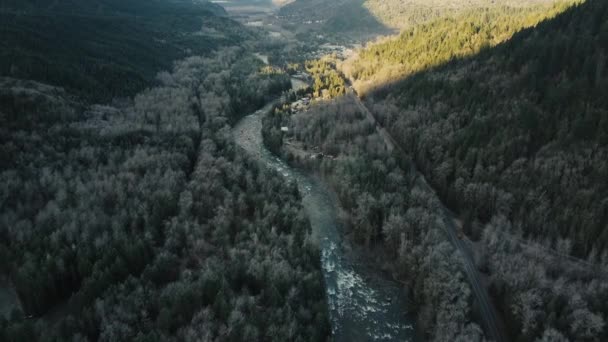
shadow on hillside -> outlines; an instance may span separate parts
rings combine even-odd
[[[393,34],[397,32],[381,23],[364,5],[365,0],[338,0],[334,1],[320,0],[300,0],[289,4],[280,9],[279,15],[294,24],[308,26],[308,28],[317,31],[321,34],[332,34],[344,36],[361,41],[369,40],[380,35]]]
[[[190,55],[204,55],[223,45],[240,42],[247,33],[224,17],[214,16],[205,5],[188,5],[184,3],[154,2],[137,10],[132,7],[144,1],[107,2],[116,6],[109,6],[98,15],[93,8],[94,1],[87,0],[74,7],[68,7],[66,2],[50,11],[45,6],[38,10],[24,2],[11,7],[0,6],[0,76],[31,80],[62,87],[87,100],[98,102],[107,102],[114,98],[135,95],[153,81],[158,71],[169,69],[174,61]],[[202,26],[212,32],[219,32],[226,35],[196,34],[203,31]]]
[[[430,115],[418,120],[425,123],[399,133],[405,126],[390,120],[382,123],[382,117],[391,118],[379,109],[375,119],[399,142],[404,142],[411,147],[414,164],[436,191],[443,203],[454,212],[467,215],[478,209],[463,203],[463,191],[457,192],[446,185],[448,177],[453,177],[452,185],[461,174],[472,174],[466,165],[469,150],[484,150],[485,155],[476,155],[478,165],[483,164],[488,169],[495,168],[502,163],[509,165],[526,160],[553,139],[568,120],[567,114],[562,114],[563,121],[558,121],[559,110],[574,113],[569,102],[586,100],[582,94],[595,94],[586,90],[601,90],[598,81],[603,70],[588,62],[594,59],[577,58],[579,55],[596,56],[603,60],[604,54],[582,43],[593,41],[580,36],[587,33],[580,24],[587,21],[596,23],[589,31],[593,32],[605,18],[600,11],[594,10],[600,7],[601,2],[588,1],[582,5],[572,7],[554,17],[543,21],[534,27],[521,30],[510,39],[494,47],[490,47],[468,56],[458,58],[379,85],[366,92],[371,104],[388,97],[403,111],[412,111],[414,107],[422,110],[411,117]],[[494,172],[482,179],[498,184],[497,188],[507,189],[521,199],[536,191],[544,196],[546,191],[530,186],[529,178],[520,178],[516,181],[499,182],[501,172]],[[485,325],[499,325],[498,331],[509,332],[513,340],[521,338],[519,334],[518,320],[506,310],[508,301],[499,294],[492,294],[500,306],[502,314],[498,323]],[[520,117],[513,119],[509,116],[509,109],[502,104],[513,105],[523,98],[548,103],[544,110],[555,123],[540,116],[538,109],[521,112]],[[547,82],[559,77],[570,78],[570,84],[580,86],[580,93],[563,91],[569,96],[554,96],[555,100],[550,101],[541,97],[549,87]],[[490,80],[501,76],[504,83],[511,82],[500,95],[487,85],[495,85]],[[500,212],[493,208],[474,214],[474,219],[484,223],[490,220],[488,213]],[[437,174],[438,166],[448,165],[451,174],[442,180]],[[426,129],[434,139],[418,140],[415,131],[421,132]],[[564,198],[572,194],[557,186],[558,190],[548,196],[560,196]],[[576,79],[571,76],[585,65],[590,65],[586,76],[584,72]],[[571,49],[554,49],[566,45],[565,41],[570,46],[581,46],[581,50]],[[490,152],[501,156],[500,162],[491,159]],[[479,183],[478,173],[476,169],[470,178]],[[529,135],[529,140],[514,140],[525,134]],[[504,146],[508,143],[516,146],[509,149],[495,146]],[[470,116],[450,114],[469,111]],[[581,177],[580,184],[594,184]],[[589,136],[590,125],[586,125],[584,135]],[[562,106],[566,109],[554,110],[549,106]],[[450,164],[440,164],[446,155]],[[507,96],[508,101],[501,102],[500,96]],[[492,139],[497,134],[502,140]],[[591,238],[602,238],[598,233]],[[546,58],[554,55],[561,59]],[[593,108],[588,101],[584,106]],[[522,212],[513,210],[514,216]],[[506,328],[499,326],[505,321]],[[448,141],[443,146],[439,141]],[[486,70],[496,72],[489,75]],[[492,117],[485,112],[495,113]],[[476,200],[478,206],[483,200]],[[564,31],[569,31],[569,35],[564,35]],[[435,126],[428,122],[438,122]],[[389,106],[380,108],[389,110]],[[535,170],[531,167],[523,170]],[[541,177],[549,173],[535,176]]]
[[[534,50],[534,46],[543,43],[549,47],[549,42],[558,42],[567,24],[578,18],[590,17],[587,13],[598,13],[599,1],[588,1],[582,4],[570,7],[552,18],[545,19],[534,26],[520,30],[509,39],[495,46],[484,48],[473,54],[454,58],[446,62],[417,71],[413,73],[374,85],[358,95],[368,104],[379,103],[389,98],[397,105],[406,108],[416,104],[412,99],[420,99],[429,103],[437,100],[437,93],[443,94],[444,105],[455,111],[479,102],[493,94],[487,86],[479,86],[487,78],[500,76],[504,78],[510,75],[518,77],[525,73],[527,78],[519,81],[524,89],[517,88],[520,93],[510,95],[514,97],[526,91],[544,95],[543,91],[548,88],[544,82],[569,74],[578,73],[588,78],[584,83],[577,79],[581,86],[585,84],[598,88],[597,84],[593,85],[593,76],[597,79],[601,73],[600,69],[593,69],[594,73],[579,73],[582,63],[573,57],[574,53],[568,55],[558,54],[562,58],[561,62],[550,59],[552,50],[546,48]],[[531,157],[543,146],[539,141],[545,138],[547,144],[551,137],[543,135],[542,131],[546,126],[536,124],[530,121],[522,121],[519,125],[528,125],[535,129],[531,135],[537,140],[534,144],[530,143],[522,157]],[[464,214],[460,199],[449,199],[448,192],[437,192],[445,203],[457,214]],[[493,75],[479,74],[483,67],[493,71]],[[475,89],[477,98],[470,97],[471,89]],[[423,174],[428,175],[432,170],[419,169]],[[431,185],[435,188],[442,188],[431,180]],[[599,16],[589,19],[598,21]],[[389,124],[379,119],[381,124]],[[423,164],[418,160],[419,167]],[[547,101],[543,98],[538,101]]]
[[[350,0],[338,8],[337,12],[330,18],[326,21],[323,27],[331,32],[346,34],[353,36],[368,37],[380,35],[384,35],[398,33],[393,29],[388,27],[379,21],[364,5],[365,0]]]
[[[520,63],[524,63],[529,56],[531,58],[536,56],[529,55],[519,48],[527,39],[534,38],[535,32],[551,32],[558,29],[563,22],[576,15],[588,11],[593,5],[586,1],[585,3],[567,8],[562,12],[551,18],[544,19],[534,26],[522,29],[514,33],[512,37],[494,46],[482,48],[478,51],[469,55],[454,57],[448,61],[419,70],[415,72],[380,83],[375,84],[371,87],[360,94],[362,98],[376,99],[383,99],[392,94],[400,92],[404,87],[408,87],[417,81],[428,77],[433,74],[453,70],[458,66],[468,66],[473,68],[477,68],[481,66],[482,62],[499,57],[508,56]],[[501,60],[508,63],[509,67],[513,67],[517,65],[513,60]]]
[[[608,102],[604,96],[607,82],[605,48],[608,36],[604,25],[608,12],[608,4],[599,0],[590,0],[570,7],[555,16],[516,33],[509,40],[466,57],[461,57],[376,86],[363,95],[369,105],[380,104],[376,120],[401,142],[417,150],[412,152],[414,162],[443,201],[455,213],[487,224],[499,210],[489,206],[483,209],[474,208],[475,215],[471,216],[471,207],[462,201],[462,192],[454,191],[456,178],[463,174],[456,171],[442,180],[437,171],[442,160],[450,159],[464,165],[472,154],[482,151],[474,163],[493,170],[487,178],[500,189],[507,189],[532,205],[540,206],[547,197],[550,209],[554,203],[585,212],[578,217],[592,217],[587,224],[568,211],[563,215],[556,210],[550,214],[561,218],[549,221],[559,238],[574,240],[571,255],[586,260],[598,244],[606,244],[605,226],[607,221],[604,208],[594,203],[601,203],[602,190],[607,184],[596,180],[607,178],[594,175],[603,172],[600,154],[605,153],[606,139],[605,112]],[[553,173],[553,163],[576,160],[584,157],[587,170],[576,175],[567,186],[554,180],[562,177]],[[409,132],[402,131],[406,127],[394,119],[397,112],[418,112],[417,116],[429,115]],[[591,205],[586,208],[578,207],[578,199],[570,200],[587,185]],[[527,224],[524,238],[541,239],[548,230]],[[532,175],[506,182],[500,177],[518,167]],[[426,131],[438,135],[423,148],[415,132]],[[541,188],[530,187],[531,180],[547,178]],[[468,177],[473,181],[478,181],[477,171],[470,167]],[[527,200],[528,191],[538,191],[533,200]],[[384,100],[397,108],[390,115],[391,106],[382,107]],[[513,210],[506,217],[511,220],[520,212]],[[449,145],[432,145],[441,141],[448,141]],[[590,151],[586,156],[580,151]]]

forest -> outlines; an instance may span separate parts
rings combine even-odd
[[[491,290],[497,300],[514,339],[532,341],[543,336],[547,340],[597,341],[608,339],[605,323],[608,313],[608,239],[607,159],[608,105],[605,94],[608,78],[605,70],[608,41],[608,4],[604,1],[589,0],[568,9],[554,18],[517,33],[507,42],[468,57],[461,57],[378,88],[367,95],[367,104],[381,123],[410,155],[417,167],[438,192],[443,202],[461,217],[466,234],[478,247],[479,267],[488,274]]]
[[[290,88],[289,77],[279,70],[265,68],[243,41],[256,35],[231,19],[221,17],[188,2],[96,1],[57,5],[49,1],[2,3],[0,13],[15,19],[2,23],[2,36],[18,44],[0,53],[15,63],[9,76],[0,79],[0,278],[15,287],[18,305],[8,317],[0,316],[0,341],[187,341],[214,340],[237,341],[324,341],[331,335],[318,248],[296,186],[286,184],[281,175],[260,166],[234,144],[230,132],[232,124]],[[73,35],[64,41],[71,49],[47,45],[52,39],[17,27],[42,18],[36,29],[69,30]],[[22,53],[30,57],[50,54],[44,73],[38,74],[31,60],[15,57]],[[81,70],[100,66],[108,79]],[[159,32],[166,33],[167,42],[156,44]],[[203,34],[190,37],[184,29],[200,30]],[[68,15],[50,16],[66,9],[74,10]],[[43,44],[23,38],[30,33]],[[18,13],[11,13],[11,6],[21,6]],[[174,38],[170,50],[164,45]]]
[[[417,185],[407,161],[388,150],[385,143],[375,130],[374,126],[358,108],[351,95],[318,103],[305,112],[293,115],[279,106],[264,119],[264,139],[270,149],[295,165],[320,174],[338,195],[340,205],[346,213],[346,234],[371,250],[383,250],[376,258],[403,284],[405,292],[410,289],[417,308],[418,320],[423,334],[433,341],[481,341],[484,336],[473,311],[473,301],[470,288],[463,273],[460,257],[442,232],[444,222],[436,210],[437,200],[434,195]],[[281,126],[288,126],[293,133],[281,134]],[[310,158],[322,154],[322,158]]]
[[[573,1],[546,2],[542,5],[512,7],[508,5],[471,9],[454,16],[443,16],[438,19],[404,30],[396,37],[388,37],[371,44],[341,65],[341,69],[352,82],[359,94],[364,95],[378,87],[386,86],[400,79],[448,62],[452,60],[476,54],[485,49],[490,48],[510,38],[521,29],[534,26],[541,21],[564,11]]]
[[[501,7],[524,8],[550,4],[556,2],[556,0],[504,0],[500,1],[486,0],[469,0],[461,1],[439,0],[366,0],[362,5],[379,19],[386,26],[403,30],[430,22],[440,18],[457,17],[466,12],[473,10],[498,8]]]
[[[297,30],[317,32],[342,41],[366,41],[373,40],[377,37],[393,34],[442,19],[461,17],[464,14],[482,9],[492,11],[502,8],[520,9],[533,8],[546,8],[562,0],[503,0],[499,1],[491,0],[337,0],[333,1],[317,0],[296,0],[280,8],[279,14],[289,25],[293,25]],[[312,21],[315,25],[294,25],[301,22]]]
[[[261,23],[282,26],[274,39],[265,28],[238,24],[220,6],[206,1],[88,0],[0,0],[0,310],[0,341],[330,341],[332,334],[319,247],[297,185],[259,163],[233,142],[233,124],[268,104],[261,130],[267,148],[293,166],[319,178],[335,198],[342,246],[359,252],[408,298],[417,319],[415,330],[425,341],[493,341],[494,329],[517,342],[608,341],[608,66],[608,3],[604,0],[338,0],[295,0]],[[362,42],[397,30],[401,33],[366,44],[345,61],[336,54],[318,58],[322,43]],[[309,82],[309,87],[292,92],[290,74]],[[489,328],[486,305],[492,308],[499,326]],[[10,315],[3,315],[7,295],[16,303]],[[269,66],[258,58],[268,56]]]
[[[604,195],[606,188],[604,159],[606,142],[606,100],[602,94],[606,80],[604,47],[607,42],[606,6],[596,0],[574,7],[555,19],[540,24],[537,28],[523,31],[507,43],[469,58],[465,58],[413,76],[369,95],[369,103],[383,123],[415,158],[418,165],[451,205],[460,210],[468,208],[470,218],[488,222],[493,215],[500,214],[514,221],[526,237],[560,237],[569,239],[573,255],[599,261],[608,242],[605,228],[607,221]]]
[[[337,97],[346,94],[346,83],[344,78],[336,69],[336,59],[329,56],[321,59],[306,61],[305,64],[305,69],[311,76],[313,81],[312,88],[312,96],[316,98],[324,98],[328,99]]]
[[[60,106],[55,95],[45,105],[37,98],[37,109],[49,113],[46,121],[18,120],[6,115],[2,127],[2,159],[16,162],[2,165],[1,268],[11,276],[24,310],[15,312],[9,321],[0,320],[0,341],[123,340],[184,340],[215,339],[259,341],[324,340],[329,332],[318,249],[310,237],[310,225],[302,210],[296,187],[282,191],[286,186],[280,176],[261,168],[234,145],[229,134],[229,123],[255,106],[258,95],[278,93],[285,85],[283,76],[262,74],[255,71],[256,59],[239,48],[225,48],[210,57],[192,57],[175,64],[173,71],[160,73],[157,80],[163,85],[144,91],[120,107],[92,105],[81,117],[67,99]],[[29,83],[49,99],[55,89]],[[254,92],[248,97],[241,93],[246,90]]]
[[[463,240],[472,247],[478,270],[487,278],[487,285],[511,339],[519,341],[599,341],[608,339],[608,246],[607,151],[608,113],[605,92],[607,86],[608,4],[602,1],[588,1],[527,8],[506,8],[471,11],[456,19],[444,18],[407,30],[397,37],[367,46],[353,59],[338,66],[365,95],[365,104],[407,155],[388,151],[373,126],[347,96],[330,101],[316,101],[307,112],[294,114],[287,106],[276,108],[265,120],[264,134],[268,147],[293,163],[322,174],[339,196],[340,203],[347,212],[353,238],[373,251],[379,246],[389,254],[378,259],[394,265],[393,274],[407,284],[419,304],[418,315],[424,333],[432,340],[455,340],[458,335],[444,336],[441,309],[446,298],[426,292],[434,269],[419,267],[431,261],[437,243],[446,242],[436,217],[439,200],[456,214],[463,227]],[[459,316],[463,327],[480,327],[468,322],[478,322],[466,280],[462,278],[456,298],[467,298]],[[416,186],[409,171],[412,165],[419,170],[438,193],[438,199]],[[448,265],[454,249],[447,243],[442,248],[453,251],[436,258]],[[456,262],[444,270],[456,275],[462,264]],[[469,328],[452,328],[451,332],[471,333]]]
[[[195,4],[185,1],[100,0],[58,1],[47,0],[27,1],[12,1],[2,0],[0,7],[0,75],[14,78],[27,79],[62,87],[89,101],[104,103],[116,98],[133,96],[153,82],[158,71],[171,69],[173,61],[194,55],[203,55],[226,44],[238,44],[251,37],[253,33],[243,29],[223,16],[224,10],[220,7],[205,2]]]

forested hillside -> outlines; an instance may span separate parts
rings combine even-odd
[[[200,0],[0,0],[0,341],[327,341],[349,326],[334,322],[334,307],[345,317],[351,314],[331,296],[371,298],[381,309],[367,305],[352,306],[371,313],[389,306],[407,323],[402,325],[429,341],[608,341],[608,0],[295,0],[276,15],[264,12],[282,0],[243,0],[232,3],[231,12],[244,26],[229,18],[221,6]],[[335,205],[319,201],[332,215],[305,210],[297,184],[259,163],[232,141],[236,137],[242,147],[255,140],[232,125],[258,108],[272,108],[261,122],[265,146],[294,166],[318,175]],[[341,250],[340,260],[375,270],[356,279],[367,292],[354,287],[355,273],[340,273],[329,257],[322,272],[319,245]],[[368,44],[349,60],[339,60],[351,52],[338,44],[398,31],[397,35]],[[317,219],[346,237],[330,241],[312,233],[309,218]],[[389,340],[396,325],[370,318],[374,338]],[[368,285],[389,287],[410,300],[376,299]],[[287,91],[292,83],[310,83],[297,91]],[[415,310],[416,324],[399,310]],[[334,325],[328,325],[328,297]],[[256,142],[261,121],[255,121]]]
[[[488,221],[493,214],[499,213],[520,222],[526,234],[539,236],[556,234],[572,240],[574,253],[585,257],[593,250],[604,250],[608,243],[608,231],[604,230],[607,220],[604,200],[606,167],[602,163],[607,141],[606,101],[603,91],[608,74],[604,71],[608,33],[606,6],[600,1],[590,1],[534,28],[518,34],[508,43],[474,56],[419,74],[372,94],[369,101],[376,104],[376,111],[406,147],[414,153],[421,168],[455,205],[459,204],[464,208],[474,207],[472,216]],[[488,191],[476,191],[481,207],[455,198],[473,199],[465,195],[471,183],[494,185],[496,191],[510,192],[513,198],[505,194],[489,202]],[[532,211],[522,209],[536,207],[533,203],[541,206]]]
[[[102,0],[62,1],[41,0],[37,1],[17,1],[1,0],[0,8],[0,76],[34,80],[65,88],[92,101],[106,102],[115,97],[132,96],[150,84],[159,70],[170,68],[173,61],[192,55],[202,55],[223,45],[237,43],[251,35],[229,19],[215,15],[224,13],[221,7],[204,2],[194,4],[186,1]]]
[[[511,331],[516,331],[518,339],[531,341],[544,335],[545,340],[565,340],[590,341],[607,339],[608,254],[608,104],[605,93],[608,82],[606,69],[608,42],[608,3],[600,0],[589,0],[537,26],[518,33],[508,42],[418,73],[369,94],[367,103],[381,122],[411,155],[419,168],[447,204],[462,217],[465,231],[474,240],[480,239],[480,267],[488,272],[493,292],[500,304]]]
[[[215,6],[184,1],[3,1],[0,6],[1,59],[0,102],[0,282],[16,290],[15,306],[9,317],[0,316],[0,341],[289,341],[326,340],[330,333],[318,250],[296,186],[286,184],[280,175],[265,169],[252,160],[231,141],[230,125],[275,97],[290,86],[288,75],[263,65],[246,47],[252,34],[236,22],[213,14],[223,14]]]
[[[323,175],[324,179],[337,194],[341,206],[346,213],[345,233],[370,250],[369,259],[376,254],[378,261],[397,279],[403,283],[403,291],[411,291],[413,300],[417,307],[419,330],[430,341],[480,341],[484,334],[473,311],[473,297],[465,276],[461,257],[443,233],[445,223],[437,210],[438,204],[436,197],[416,184],[407,161],[398,158],[390,151],[380,135],[375,130],[374,125],[357,106],[351,95],[329,101],[315,104],[306,112],[293,114],[287,109],[278,108],[267,116],[264,123],[264,133],[266,142],[271,149],[291,162]],[[286,125],[291,133],[283,135],[279,129]]]
[[[209,58],[192,57],[177,64],[172,72],[159,75],[162,86],[145,91],[121,107],[92,106],[82,118],[65,93],[57,89],[30,82],[5,80],[3,85],[15,91],[18,99],[24,88],[37,95],[35,113],[45,113],[44,120],[34,121],[32,117],[13,117],[10,112],[2,117],[2,160],[12,162],[2,164],[1,271],[10,274],[23,306],[23,313],[16,312],[8,322],[0,319],[0,337],[2,341],[88,339],[106,341],[129,340],[191,340],[225,338],[250,341],[324,339],[329,332],[318,252],[310,236],[310,225],[302,212],[297,188],[286,188],[280,176],[261,169],[232,144],[227,124],[248,108],[236,99],[249,97],[242,90],[271,95],[289,84],[279,75],[256,74],[256,59],[239,49],[229,49]],[[34,319],[24,320],[25,315],[34,315]]]
[[[497,6],[466,11],[457,16],[450,16],[405,30],[397,37],[391,37],[370,45],[342,64],[342,70],[352,81],[354,86],[361,95],[372,90],[410,75],[447,62],[453,59],[472,55],[505,41],[521,29],[534,26],[543,20],[563,12],[573,1],[561,1],[553,5],[543,5],[528,7]]]
[[[198,12],[196,11],[204,10],[216,15],[224,15],[226,11],[220,6],[204,0],[198,1],[176,0],[172,1],[158,0],[130,0],[126,1],[116,0],[64,0],[60,1],[54,0],[0,0],[0,9],[4,11],[13,11],[19,13],[44,12],[52,11],[58,13],[81,15],[101,16],[103,15],[110,16],[114,15],[137,16],[158,15],[169,12],[178,13],[176,12],[186,13],[190,11]]]
[[[426,23],[440,17],[452,17],[457,16],[472,9],[506,7],[522,8],[554,3],[556,0],[503,0],[499,1],[489,0],[462,0],[458,1],[448,0],[402,0],[398,1],[394,0],[366,0],[363,6],[376,16],[375,17],[380,18],[381,22],[388,26],[400,29],[404,29]]]
[[[518,8],[525,8],[539,6],[548,6],[557,0],[504,0],[500,1],[486,0],[465,0],[461,1],[445,0],[340,0],[336,1],[314,0],[297,0],[281,8],[279,14],[293,21],[302,20],[312,21],[314,27],[324,34],[341,33],[365,33],[387,34],[394,30],[401,30],[410,28],[433,21],[440,18],[454,18],[473,9],[495,9],[503,7]]]
[[[419,218],[435,217],[423,226],[441,228],[436,216],[438,205],[419,205],[420,192],[408,180],[407,166],[410,158],[447,205],[460,218],[464,233],[460,239],[471,248],[513,341],[599,341],[608,339],[606,299],[608,295],[608,166],[608,103],[604,94],[607,86],[608,3],[591,0],[571,6],[572,2],[528,8],[504,7],[469,11],[457,17],[441,19],[404,31],[399,37],[371,45],[341,67],[366,94],[366,104],[409,156],[383,152],[372,126],[344,99],[311,107],[307,112],[295,114],[283,107],[267,118],[265,135],[269,146],[293,161],[322,170],[350,215],[354,237],[369,246],[379,241],[391,255],[384,260],[396,260],[396,274],[408,280],[421,306],[419,318],[428,336],[440,340],[446,337],[441,329],[443,315],[425,306],[432,302],[435,308],[443,308],[443,299],[420,289],[418,280],[430,275],[418,267],[430,261],[445,260],[432,253],[438,247],[427,240],[433,229],[418,233]],[[428,259],[416,259],[420,250]],[[289,127],[287,135],[279,129]],[[459,291],[456,298],[467,295]],[[366,81],[371,87],[360,87]],[[406,245],[408,253],[400,253]],[[457,273],[457,264],[450,272]]]

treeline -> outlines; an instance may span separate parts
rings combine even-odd
[[[237,44],[251,37],[251,33],[235,22],[222,16],[216,5],[183,1],[103,0],[59,1],[41,0],[37,1],[1,1],[0,10],[0,76],[33,80],[65,88],[71,92],[92,102],[105,103],[116,97],[131,97],[150,85],[158,71],[171,69],[173,61],[194,55],[203,55],[222,46]]]
[[[465,278],[461,256],[448,241],[443,231],[445,223],[437,210],[439,204],[432,194],[417,186],[407,161],[402,158],[396,158],[376,131],[374,126],[358,108],[351,97],[346,96],[329,102],[319,102],[305,112],[293,115],[280,107],[270,113],[264,120],[264,133],[265,141],[273,151],[295,164],[320,173],[337,194],[341,205],[348,215],[346,231],[354,240],[368,247],[377,247],[385,253],[380,257],[396,278],[404,283],[404,290],[411,289],[412,298],[417,305],[421,333],[435,341],[481,341],[484,336],[472,310],[473,300],[470,288]],[[286,135],[279,130],[283,125],[290,129]]]
[[[32,82],[9,80],[10,88],[3,90],[0,143],[1,166],[0,271],[9,274],[24,308],[15,310],[8,321],[0,317],[0,341],[88,341],[191,341],[206,340],[287,341],[325,340],[330,333],[318,250],[310,236],[310,226],[304,214],[296,186],[288,187],[279,175],[259,167],[232,143],[229,124],[264,100],[259,94],[276,94],[286,85],[284,76],[256,72],[262,65],[240,48],[224,49],[210,57],[192,57],[175,64],[173,71],[159,74],[157,87],[142,92],[132,100],[108,106],[89,106],[84,113],[62,90]],[[21,120],[17,119],[30,102],[35,104],[35,111]],[[34,115],[46,118],[37,122]]]
[[[408,76],[417,72],[424,71],[457,58],[472,55],[505,41],[518,31],[524,28],[533,26],[543,20],[564,11],[573,1],[561,1],[554,5],[542,5],[529,7],[521,6],[513,7],[499,6],[471,9],[457,16],[447,16],[422,25],[414,26],[404,31],[397,37],[388,38],[370,45],[342,64],[341,69],[349,77],[360,94],[364,94]]]
[[[608,41],[608,4],[604,1],[589,0],[572,8],[552,19],[517,34],[509,41],[492,49],[414,75],[369,95],[368,104],[402,147],[410,153],[418,167],[438,192],[446,204],[462,217],[467,235],[482,242],[481,260],[491,279],[491,286],[510,327],[521,341],[533,341],[544,336],[545,340],[595,341],[608,339],[605,323],[608,313],[605,297],[608,293],[608,166],[608,103],[605,95],[608,79],[606,70]]]

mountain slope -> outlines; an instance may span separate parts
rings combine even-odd
[[[562,12],[571,5],[573,1],[559,1],[552,5],[543,5],[527,7],[512,7],[506,6],[468,10],[457,16],[441,18],[428,23],[405,30],[398,37],[391,37],[368,46],[346,61],[342,67],[344,72],[353,82],[354,86],[361,95],[374,88],[426,69],[448,62],[452,59],[475,54],[482,50],[496,45],[512,37],[513,34],[525,28],[534,26],[543,20]]]
[[[387,34],[392,31],[384,25],[363,6],[365,0],[341,0],[333,1],[311,0],[299,0],[282,7],[279,12],[279,16],[285,19],[290,23],[300,25],[304,24],[303,28],[316,31],[323,35],[370,35]]]
[[[416,153],[422,167],[427,168],[435,183],[450,184],[449,189],[462,196],[470,178],[499,184],[499,188],[509,192],[517,184],[523,189],[540,182],[539,192],[556,218],[535,222],[538,232],[560,229],[560,233],[576,242],[575,249],[581,254],[589,252],[595,243],[602,250],[608,241],[603,229],[606,223],[601,197],[594,200],[592,194],[601,196],[606,185],[601,176],[605,171],[600,161],[606,142],[606,99],[602,95],[607,76],[605,70],[608,27],[605,21],[604,7],[591,1],[533,29],[522,32],[507,43],[480,55],[420,74],[374,93],[372,97],[408,111],[386,115],[385,123],[397,123],[408,131],[399,133],[410,150]],[[514,217],[526,200],[527,193],[522,193],[507,208],[488,208],[492,201],[476,210],[479,216],[487,219],[496,211]],[[570,174],[566,165],[554,168],[548,166],[559,162],[555,158],[561,155],[582,168],[581,173]],[[506,172],[524,171],[528,167],[547,176],[523,180],[526,174],[512,174],[507,179],[499,176]],[[574,219],[573,212],[589,212],[590,217],[600,220],[582,222]],[[586,209],[574,203],[576,192],[585,198]],[[577,161],[577,153],[583,153],[594,162]],[[452,189],[458,178],[465,182]],[[583,195],[582,189],[589,189],[590,193]],[[562,195],[571,193],[570,199]],[[565,204],[570,210],[560,207]]]
[[[205,54],[221,46],[239,41],[248,35],[238,24],[216,14],[224,15],[221,7],[207,3],[194,3],[185,1],[95,0],[59,2],[42,1],[3,1],[0,8],[0,76],[34,80],[66,88],[90,100],[106,102],[114,97],[133,95],[151,83],[158,71],[170,68],[173,61],[193,54]]]
[[[366,0],[364,6],[387,26],[402,29],[411,27],[428,22],[439,17],[453,17],[475,8],[485,8],[506,7],[523,8],[554,3],[554,0],[504,0],[500,1],[486,0],[462,0],[458,1],[448,0],[402,0],[398,1],[392,0]]]
[[[560,336],[575,340],[603,340],[608,337],[605,326],[608,309],[603,299],[608,293],[608,222],[608,107],[605,90],[608,85],[607,61],[608,39],[608,3],[591,0],[574,7],[553,19],[517,34],[509,41],[495,48],[418,73],[371,93],[366,101],[381,122],[413,157],[422,172],[448,205],[461,215],[466,233],[478,242],[481,267],[488,272],[492,290],[506,316],[511,331],[518,331],[518,340],[533,340],[544,335],[547,340],[554,340]]]
[[[327,33],[340,32],[363,32],[386,34],[393,30],[401,30],[432,21],[438,18],[454,17],[473,9],[506,7],[521,8],[550,5],[556,0],[510,0],[504,1],[482,0],[466,0],[462,1],[444,0],[341,0],[335,1],[313,0],[297,0],[281,8],[279,15],[290,18],[300,18],[318,23],[317,28]]]
[[[326,340],[330,333],[319,254],[296,187],[286,184],[282,176],[257,164],[231,141],[230,124],[274,98],[290,86],[289,77],[259,61],[248,48],[255,43],[255,34],[237,23],[208,11],[208,4],[190,1],[84,1],[31,1],[0,2],[0,240],[0,341],[281,341]]]
[[[182,13],[201,11],[206,11],[216,15],[225,15],[225,12],[221,6],[203,0],[199,1],[177,0],[172,1],[162,0],[129,0],[125,1],[117,0],[64,0],[60,1],[54,0],[0,0],[0,10],[5,11],[12,11],[22,13],[41,12],[39,11],[48,12],[69,14],[105,16],[127,15],[138,16],[157,15],[171,13]]]

